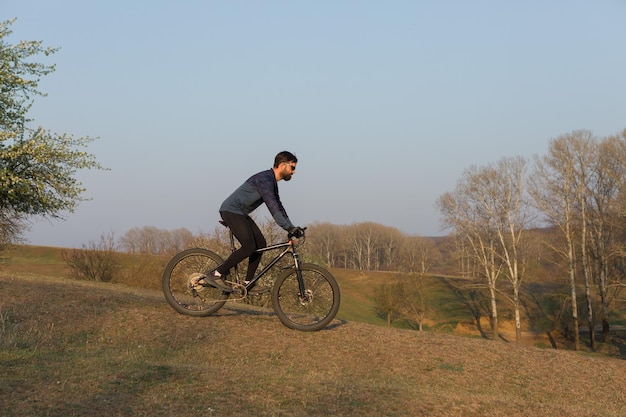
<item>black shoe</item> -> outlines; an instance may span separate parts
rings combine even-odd
[[[209,274],[203,278],[203,281],[207,284],[221,290],[225,292],[233,292],[233,289],[231,285],[226,282],[225,281],[222,276],[218,277],[211,274]]]

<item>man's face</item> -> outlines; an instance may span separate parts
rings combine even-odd
[[[281,175],[282,177],[285,181],[289,181],[294,173],[296,168],[296,163],[294,162],[284,162],[286,163],[282,163]]]

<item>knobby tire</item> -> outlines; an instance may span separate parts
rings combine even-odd
[[[330,272],[314,264],[305,263],[300,266],[305,289],[304,298],[300,292],[300,287],[298,282],[297,271],[293,269],[289,269],[278,278],[272,290],[272,299],[274,310],[281,322],[288,328],[303,331],[317,331],[327,326],[334,318],[339,309],[340,301],[339,287],[335,279]]]
[[[224,262],[221,257],[208,249],[198,248],[193,248],[181,252],[174,256],[167,265],[162,276],[162,288],[166,300],[174,310],[181,314],[198,317],[208,316],[219,310],[225,303],[230,295],[207,285],[197,289],[190,288],[190,281],[194,274],[206,274]]]

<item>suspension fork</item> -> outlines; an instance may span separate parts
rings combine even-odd
[[[292,245],[292,255],[296,272],[298,282],[300,298],[304,300],[306,297],[306,289],[304,284],[304,280],[302,276],[302,271],[300,267],[300,261],[299,256],[294,247]]]

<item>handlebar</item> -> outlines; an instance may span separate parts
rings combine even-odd
[[[300,238],[304,239],[305,237],[305,232],[307,228],[308,227],[301,227],[302,232],[303,232],[301,237]],[[292,239],[292,238],[296,237],[296,236],[289,232],[288,235],[288,239]]]

